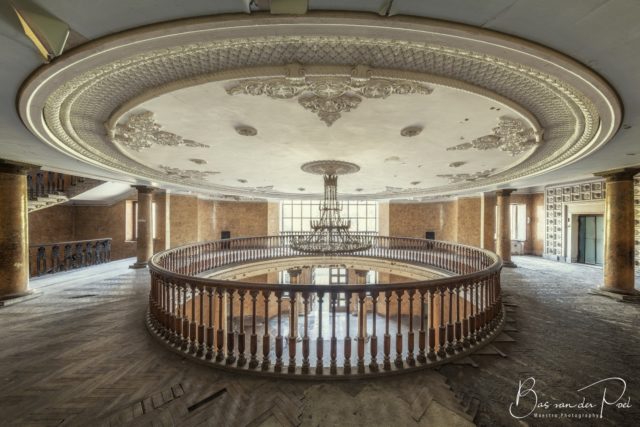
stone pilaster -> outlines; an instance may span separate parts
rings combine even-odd
[[[152,210],[153,194],[154,188],[145,186],[134,186],[137,190],[138,194],[137,243],[137,262],[130,267],[133,268],[146,268],[149,260],[153,254],[153,241],[152,218]]]
[[[496,201],[497,207],[496,228],[497,232],[496,245],[496,252],[502,259],[504,267],[517,267],[511,260],[510,210],[510,195],[516,190],[512,189],[504,189],[496,191]]]
[[[601,172],[594,175],[604,177],[606,181],[605,212],[604,278],[604,285],[600,290],[614,293],[632,295],[640,294],[635,288],[634,253],[634,175],[640,172],[640,167],[634,167]]]
[[[6,163],[0,161],[0,255],[0,300],[23,296],[29,293],[29,258],[27,192],[27,167]]]

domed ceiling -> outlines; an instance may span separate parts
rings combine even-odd
[[[620,125],[620,104],[609,86],[589,70],[566,57],[531,43],[470,27],[412,18],[379,19],[356,15],[312,17],[232,16],[173,22],[119,34],[83,46],[43,68],[26,83],[20,98],[20,112],[29,129],[44,141],[82,161],[158,184],[216,194],[268,198],[317,198],[323,189],[321,180],[300,170],[302,163],[330,159],[357,163],[361,171],[341,178],[339,190],[344,197],[373,199],[424,198],[501,187],[512,181],[554,170],[588,155],[609,140]]]

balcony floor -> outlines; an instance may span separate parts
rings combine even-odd
[[[438,370],[363,381],[335,382],[313,382],[274,380],[229,374],[194,364],[162,348],[147,332],[143,323],[147,303],[148,271],[127,269],[128,260],[33,281],[32,286],[44,292],[39,298],[0,309],[0,425],[265,425],[472,425],[461,401],[476,415],[475,422],[484,425],[523,425],[509,415],[509,404],[515,400],[519,380],[534,377],[539,401],[576,403],[583,396],[599,405],[593,412],[599,412],[603,388],[593,387],[579,394],[576,390],[608,377],[625,378],[631,409],[604,406],[603,419],[585,421],[599,425],[639,425],[640,416],[640,307],[587,293],[601,282],[601,268],[563,264],[530,257],[513,257],[519,268],[503,270],[503,287],[508,311],[505,335],[516,340],[491,344],[484,355],[475,355],[467,361]],[[531,416],[521,421],[551,425],[575,425],[575,419],[536,419]],[[613,399],[618,385],[610,383],[608,398]]]

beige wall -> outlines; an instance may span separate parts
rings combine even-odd
[[[457,232],[457,225],[456,221],[457,211],[457,202],[417,203],[398,203],[391,202],[389,205],[389,236],[404,237],[424,238],[426,231],[435,231],[435,238],[438,240],[454,240]]]
[[[214,237],[219,240],[221,231],[231,231],[231,238],[258,236],[266,236],[269,232],[269,216],[268,212],[269,208],[267,202],[215,202],[213,208]]]
[[[495,231],[495,206],[496,198],[491,192],[478,197],[462,197],[457,200],[446,202],[418,203],[406,203],[390,202],[389,207],[389,236],[424,238],[425,231],[435,231],[437,240],[452,241],[493,250],[495,249],[494,235]],[[524,253],[542,256],[544,233],[544,194],[512,194],[510,203],[517,204],[526,204],[529,221],[527,225],[527,239],[524,243]]]

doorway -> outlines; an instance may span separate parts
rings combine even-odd
[[[578,257],[577,261],[580,263],[595,265],[603,265],[604,233],[604,219],[603,215],[578,215]]]

